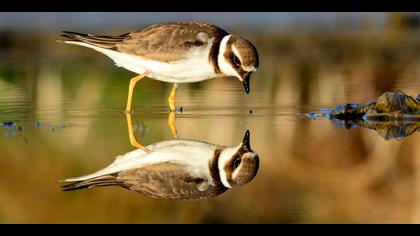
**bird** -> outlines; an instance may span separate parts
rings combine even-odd
[[[168,100],[170,111],[175,111],[175,97],[178,84],[198,82],[204,80],[222,77],[235,77],[242,82],[246,93],[250,93],[250,75],[256,71],[259,65],[259,57],[256,47],[248,40],[238,35],[232,34],[215,25],[202,22],[165,22],[151,25],[116,36],[95,35],[68,31],[62,31],[61,36],[66,39],[57,41],[87,47],[106,55],[112,59],[118,67],[122,67],[137,74],[130,82],[126,110],[130,113],[134,88],[139,80],[146,77],[160,81],[174,83]]]
[[[178,139],[162,141],[147,146],[148,152],[138,149],[116,157],[115,161],[105,168],[94,173],[79,177],[65,179],[61,181],[66,184],[61,186],[63,191],[67,191],[87,188],[107,186],[117,186],[137,192],[153,198],[180,200],[194,200],[214,198],[231,188],[238,187],[248,183],[256,176],[259,166],[259,155],[250,148],[250,132],[247,130],[241,143],[237,146],[223,146],[196,140]]]

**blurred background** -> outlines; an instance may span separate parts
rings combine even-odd
[[[386,140],[373,130],[360,128],[350,129],[334,126],[327,120],[306,118],[303,114],[327,107],[350,103],[367,103],[387,91],[401,90],[415,97],[420,91],[420,13],[247,13],[175,12],[113,13],[89,12],[63,13],[44,12],[20,13],[0,13],[0,201],[0,223],[420,223],[420,136],[418,132],[400,140]],[[254,43],[260,53],[260,67],[251,80],[251,94],[246,95],[239,81],[226,78],[179,86],[176,103],[186,110],[176,117],[179,138],[199,140],[226,146],[239,144],[246,130],[251,130],[251,146],[260,156],[260,169],[255,179],[246,185],[206,201],[174,201],[150,198],[115,186],[63,193],[57,180],[91,173],[107,166],[117,156],[135,149],[129,143],[124,112],[129,81],[135,74],[114,65],[108,57],[89,49],[57,43],[61,30],[77,31],[96,34],[120,34],[154,23],[181,20],[205,21],[247,38]],[[133,120],[136,134],[144,145],[173,138],[168,126],[167,100],[172,84],[146,79],[138,83],[133,102]]]

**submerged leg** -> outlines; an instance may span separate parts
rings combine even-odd
[[[133,145],[135,147],[143,149],[145,152],[149,152],[149,150],[141,144],[138,141],[133,131],[132,123],[131,114],[130,112],[127,112],[126,115],[128,129],[129,137],[131,145]]]
[[[169,104],[170,108],[171,113],[172,112],[175,112],[175,99],[177,87],[177,84],[174,84],[170,95],[168,99]]]
[[[127,113],[131,112],[131,108],[133,92],[136,85],[138,81],[145,77],[149,72],[147,70],[146,72],[131,79],[129,87],[128,98],[127,102],[126,111]]]
[[[174,137],[174,138],[178,138],[176,127],[175,120],[175,113],[176,112],[172,111],[169,113],[168,120],[168,124]]]

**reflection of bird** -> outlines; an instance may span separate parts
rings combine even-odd
[[[239,36],[229,34],[221,28],[210,24],[190,22],[174,22],[153,25],[118,36],[100,36],[64,31],[62,36],[67,38],[66,43],[80,45],[94,49],[110,57],[119,66],[139,74],[139,76],[133,78],[130,83],[129,95],[126,110],[130,112],[132,94],[136,83],[145,76],[162,81],[174,83],[174,87],[168,100],[171,110],[175,110],[175,97],[177,84],[195,82],[223,76],[236,76],[243,84],[246,92],[249,93],[249,80],[251,73],[256,71],[259,63],[258,53],[254,45],[247,40]]]
[[[62,182],[71,182],[70,184],[63,186],[63,191],[102,186],[118,186],[142,193],[151,197],[173,199],[199,199],[215,197],[230,188],[243,185],[252,180],[258,171],[259,163],[259,156],[250,148],[249,137],[249,131],[247,131],[242,143],[235,147],[226,147],[193,140],[179,140],[163,141],[147,146],[150,152],[139,149],[120,156],[109,166],[92,174],[80,177],[66,179]]]

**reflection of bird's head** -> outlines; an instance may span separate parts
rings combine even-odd
[[[240,145],[236,147],[232,147],[224,149],[220,154],[218,165],[219,170],[220,174],[221,180],[224,186],[230,188],[240,186],[245,184],[251,181],[255,176],[258,170],[259,166],[259,158],[257,153],[251,150],[250,143],[250,133],[248,130],[245,134],[243,141]]]

